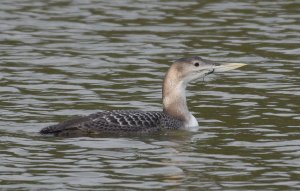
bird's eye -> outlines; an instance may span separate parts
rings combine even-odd
[[[199,63],[197,62],[193,64],[195,65],[194,66],[198,67],[199,65]]]

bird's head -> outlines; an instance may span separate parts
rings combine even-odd
[[[243,66],[247,64],[241,63],[219,63],[203,59],[199,56],[195,56],[195,57],[186,58],[182,58],[175,61],[172,65],[169,71],[177,80],[181,81],[186,84],[190,82],[199,78],[202,78],[210,74],[214,73],[223,72],[235,69]]]

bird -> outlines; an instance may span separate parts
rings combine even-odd
[[[188,84],[211,74],[232,70],[247,65],[243,63],[222,63],[208,60],[198,56],[192,56],[194,57],[182,58],[175,60],[166,73],[163,81],[162,90],[162,111],[123,110],[100,111],[86,116],[82,116],[67,120],[57,124],[51,125],[40,130],[40,134],[44,135],[65,136],[78,136],[111,133],[127,134],[140,133],[142,134],[167,130],[174,130],[184,128],[189,128],[198,126],[198,121],[189,110],[186,101],[186,88]]]

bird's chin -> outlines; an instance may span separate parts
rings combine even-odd
[[[210,70],[204,74],[206,76],[211,74],[214,73],[215,69],[212,69]]]
[[[198,71],[192,73],[192,75],[187,76],[184,81],[186,82],[190,82],[198,79],[204,79],[206,76],[211,74],[215,72],[215,69],[213,68],[211,69],[206,69]]]

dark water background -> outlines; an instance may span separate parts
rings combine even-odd
[[[204,190],[300,190],[300,184],[300,75],[300,13],[300,2],[295,0],[277,1],[180,1],[158,0],[149,1],[125,0],[114,1],[66,0],[39,1],[35,0],[1,0],[0,5],[0,190]],[[189,86],[188,97],[189,108],[198,119],[201,128],[197,132],[181,131],[138,137],[86,137],[66,139],[40,136],[37,132],[43,127],[73,116],[89,114],[100,110],[121,109],[161,110],[161,83],[164,74],[173,59],[195,55],[221,62],[242,62],[250,64],[238,70],[212,76]]]

